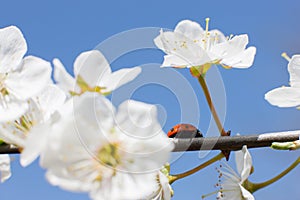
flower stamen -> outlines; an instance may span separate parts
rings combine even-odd
[[[206,27],[205,32],[207,36],[208,32],[210,18],[207,18],[205,19],[206,23]]]
[[[112,168],[115,169],[121,164],[121,156],[118,150],[119,148],[119,144],[117,143],[110,143],[103,146],[102,147],[98,152],[97,158],[98,158],[101,163],[107,165]]]
[[[207,45],[208,41],[209,31],[208,32],[210,18],[206,18],[205,21],[206,21],[205,36],[203,41],[204,43],[204,49],[207,50]]]
[[[289,63],[291,60],[291,58],[286,54],[288,53],[284,52],[280,55],[287,60]]]

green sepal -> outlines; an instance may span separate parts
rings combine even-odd
[[[160,171],[168,177],[170,173],[170,164],[168,163],[166,163],[162,168]]]
[[[193,66],[190,68],[190,72],[192,75],[193,76],[197,78],[199,78],[199,76],[205,76],[205,75],[210,68],[212,64],[210,63],[206,63],[206,64],[199,66]]]

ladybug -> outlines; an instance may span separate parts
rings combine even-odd
[[[194,126],[190,124],[178,124],[176,125],[168,131],[168,134],[167,134],[169,138],[190,138],[199,137],[203,137],[202,133]]]

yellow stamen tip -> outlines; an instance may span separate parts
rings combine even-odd
[[[280,55],[288,61],[292,60],[291,59],[287,54],[288,53],[284,52]]]

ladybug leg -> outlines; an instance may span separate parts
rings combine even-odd
[[[197,129],[196,137],[203,137],[203,134]]]

